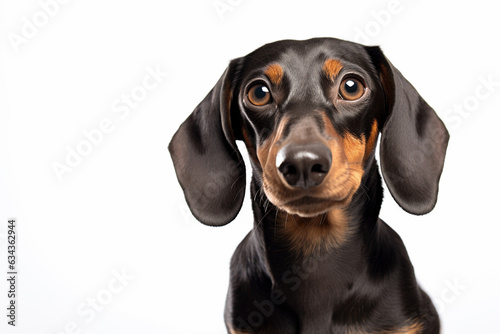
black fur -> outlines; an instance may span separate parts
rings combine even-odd
[[[419,323],[420,333],[439,333],[439,319],[430,299],[417,285],[412,266],[403,243],[399,236],[378,217],[383,197],[381,179],[373,152],[366,161],[360,186],[345,209],[350,231],[349,238],[335,247],[325,247],[310,253],[296,251],[296,246],[280,234],[281,228],[277,218],[283,211],[270,202],[263,190],[262,167],[255,155],[255,150],[274,134],[283,117],[290,118],[283,136],[290,136],[291,127],[300,123],[309,113],[320,128],[325,121],[313,113],[323,112],[336,131],[343,136],[348,133],[358,137],[370,135],[371,125],[376,121],[382,134],[380,149],[382,173],[392,195],[402,208],[413,214],[423,214],[432,210],[437,200],[438,186],[449,136],[441,120],[393,65],[387,60],[378,47],[367,47],[338,39],[323,38],[303,41],[287,40],[265,45],[245,57],[233,60],[215,87],[181,126],[169,146],[178,178],[193,214],[204,224],[220,226],[231,222],[240,210],[245,190],[245,169],[235,141],[244,139],[252,155],[252,171],[251,194],[255,226],[235,251],[231,264],[230,285],[226,304],[225,319],[229,332],[242,333],[387,333]],[[331,102],[332,86],[321,70],[327,58],[340,59],[346,73],[352,72],[362,77],[370,91],[368,102],[344,106],[342,110]],[[256,111],[243,103],[247,87],[254,79],[268,81],[262,74],[270,63],[278,63],[285,69],[282,83],[273,90],[277,103]]]

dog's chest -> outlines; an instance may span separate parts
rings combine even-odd
[[[358,254],[347,254],[341,249],[324,255],[318,253],[303,257],[299,262],[296,258],[295,261],[275,263],[273,272],[275,287],[283,292],[285,305],[293,311],[299,320],[301,332],[306,333],[328,333],[334,329],[335,315],[352,292],[353,283],[361,274],[358,270],[361,260]],[[273,261],[269,263],[273,268]]]

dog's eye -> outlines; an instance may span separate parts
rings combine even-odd
[[[247,97],[248,97],[249,102],[256,106],[262,106],[270,103],[272,99],[271,100],[271,96],[269,88],[265,85],[261,83],[253,85],[250,89],[249,89]]]
[[[358,79],[351,77],[344,79],[340,85],[340,89],[339,93],[342,99],[351,101],[356,100],[363,96],[365,89],[364,84]]]

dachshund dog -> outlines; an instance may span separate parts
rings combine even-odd
[[[379,134],[381,171],[391,195],[406,212],[418,215],[429,213],[435,206],[449,135],[442,121],[415,89],[386,58],[379,47],[371,47],[332,38],[317,38],[303,41],[285,40],[265,45],[244,57],[232,60],[219,81],[176,132],[169,146],[177,176],[192,214],[203,224],[220,227],[232,221],[242,206],[246,183],[244,162],[236,144],[239,139],[246,145],[253,173],[250,189],[254,216],[254,227],[237,248],[230,263],[230,283],[224,316],[228,333],[271,333],[276,334],[308,333],[363,334],[373,333],[424,334],[439,333],[440,325],[437,313],[429,297],[417,284],[413,268],[401,238],[378,217],[383,197],[382,179],[374,156]]]

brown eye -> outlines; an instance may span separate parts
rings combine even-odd
[[[359,80],[350,76],[349,78],[344,79],[340,85],[339,95],[345,100],[353,101],[358,99],[363,96],[365,89],[364,84]]]
[[[271,96],[269,88],[265,85],[261,83],[253,85],[250,89],[249,89],[247,97],[248,97],[249,102],[256,106],[263,106],[271,102]]]

